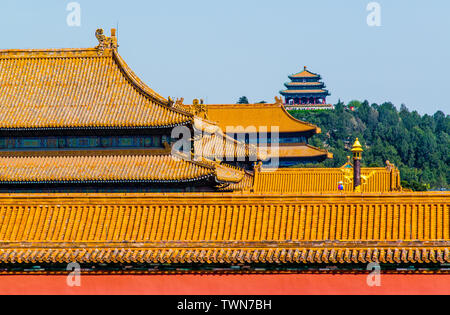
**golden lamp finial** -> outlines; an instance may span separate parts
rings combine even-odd
[[[364,151],[360,142],[358,138],[356,138],[356,140],[352,148],[351,152],[353,153],[354,157],[354,159],[358,159],[361,160],[362,156],[362,152]]]
[[[363,148],[358,138],[357,138],[352,148],[353,158],[354,162],[353,164],[354,174],[353,178],[354,186],[354,191],[357,192],[361,192],[362,181],[361,164]]]

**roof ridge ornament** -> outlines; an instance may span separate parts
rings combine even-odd
[[[204,104],[204,100],[202,99],[195,99],[194,98],[192,107],[193,113],[193,114],[202,118],[208,120],[208,109],[206,105]]]
[[[95,35],[98,41],[99,41],[99,45],[95,47],[100,51],[98,52],[102,52],[106,49],[117,49],[118,47],[116,32],[116,29],[112,28],[114,29],[111,29],[111,37],[106,37],[108,36],[104,35],[104,30],[102,29],[97,29]]]
[[[284,103],[282,97],[275,96],[275,104],[280,105],[284,105]]]

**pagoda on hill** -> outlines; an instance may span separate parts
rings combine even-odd
[[[321,80],[321,76],[315,73],[310,72],[305,65],[303,72],[289,76],[291,82],[285,84],[287,90],[280,91],[280,94],[285,97],[285,104],[288,109],[305,109],[309,110],[320,109],[333,109],[332,105],[327,104],[326,99],[330,94],[325,85]]]

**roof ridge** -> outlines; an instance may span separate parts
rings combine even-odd
[[[132,84],[146,96],[154,99],[163,105],[168,105],[169,101],[156,92],[141,80],[127,64],[124,60],[120,55],[116,49],[112,49],[112,55],[117,64]],[[181,112],[187,114],[187,112]],[[170,109],[174,110],[173,108]]]
[[[77,56],[70,56],[70,54],[83,53],[93,53],[88,57],[108,57],[110,54],[100,54],[98,49],[92,47],[90,48],[59,48],[37,49],[0,49],[0,58],[14,58],[51,57],[55,58],[58,57],[75,57]],[[107,52],[111,52],[113,50],[109,48],[104,50]],[[78,57],[84,57],[83,55]]]
[[[172,106],[173,102],[170,98],[168,99],[165,98],[151,88],[136,75],[136,74],[128,65],[118,52],[117,48],[112,48],[112,54],[113,58],[117,63],[119,67],[124,73],[131,83],[142,93],[147,97],[154,99],[162,105],[166,107],[172,111],[186,116],[193,119],[194,115],[189,112],[176,107]]]

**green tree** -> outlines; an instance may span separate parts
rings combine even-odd
[[[243,97],[240,97],[237,103],[238,104],[249,104],[249,101],[247,97],[245,96],[241,96]]]
[[[404,183],[404,187],[420,191],[431,189],[450,189],[450,116],[440,111],[433,115],[421,115],[415,111],[411,112],[403,103],[398,111],[392,103],[374,104],[369,105],[368,101],[352,101],[350,105],[355,107],[355,111],[348,110],[348,106],[341,102],[337,104],[334,111],[292,111],[291,114],[298,119],[318,125],[322,129],[322,133],[310,139],[310,144],[329,150],[334,154],[334,159],[326,161],[318,166],[333,167],[340,167],[345,163],[354,138],[359,137],[365,149],[363,161],[364,166],[384,166],[387,159],[400,169]]]

